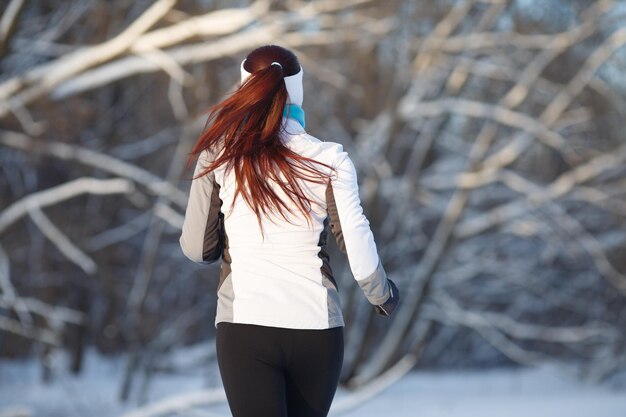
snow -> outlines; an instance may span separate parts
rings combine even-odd
[[[445,371],[414,372],[400,383],[392,386],[383,392],[381,396],[353,412],[341,415],[348,417],[365,416],[379,416],[387,414],[394,409],[393,416],[454,417],[562,417],[626,417],[626,388],[614,389],[585,384],[559,374],[555,369],[547,368],[500,369],[485,371],[459,372]]]
[[[337,392],[330,416],[363,417],[392,415],[396,417],[528,417],[626,417],[626,387],[612,387],[607,384],[599,386],[580,382],[551,366],[536,368],[498,369],[483,371],[414,371],[358,407],[345,412],[339,412],[349,393],[340,388]],[[33,360],[23,361],[0,360],[0,416],[9,415],[9,410],[27,410],[32,417],[120,417],[138,407],[135,392],[128,404],[120,404],[117,399],[126,361],[125,357],[112,358],[100,356],[92,349],[86,354],[84,372],[77,377],[67,373],[67,357],[57,357],[54,362],[58,372],[51,385],[39,382],[40,365]],[[217,367],[207,367],[190,372],[173,375],[160,374],[150,386],[147,396],[150,404],[163,402],[175,395],[184,395],[189,402],[211,395],[217,395],[217,402],[203,408],[207,416],[230,416],[223,392]],[[177,352],[177,356],[191,357],[188,349]]]

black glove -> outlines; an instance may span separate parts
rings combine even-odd
[[[388,282],[389,282],[391,295],[387,301],[383,304],[374,306],[376,313],[382,316],[386,317],[391,316],[398,304],[400,299],[400,293],[396,285],[391,279],[387,278]]]

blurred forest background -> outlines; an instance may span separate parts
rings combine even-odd
[[[183,162],[206,122],[206,110],[238,87],[240,61],[255,47],[272,42],[295,51],[303,65],[307,131],[320,139],[342,143],[357,165],[363,206],[388,273],[402,291],[402,304],[391,319],[377,317],[351,276],[346,258],[332,245],[331,259],[338,278],[346,325],[346,349],[341,385],[354,390],[395,380],[413,369],[479,368],[550,363],[576,364],[578,376],[600,382],[626,371],[626,1],[548,0],[350,0],[346,1],[88,0],[0,0],[0,357],[37,359],[43,380],[54,379],[54,352],[72,352],[71,372],[80,373],[85,349],[92,345],[105,354],[128,356],[119,388],[119,399],[140,396],[161,373],[185,372],[214,362],[214,322],[219,265],[201,268],[182,256],[178,242],[190,181]],[[166,360],[168,352],[196,343],[205,348],[182,364]]]

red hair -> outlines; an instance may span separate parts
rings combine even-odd
[[[261,230],[261,216],[277,212],[287,221],[285,210],[294,214],[288,203],[282,200],[270,184],[277,183],[289,198],[305,216],[309,225],[311,218],[310,211],[312,200],[308,197],[297,180],[306,180],[321,184],[328,184],[329,175],[314,167],[313,162],[334,170],[334,168],[322,162],[297,154],[282,143],[280,137],[284,107],[287,103],[288,93],[282,77],[298,73],[300,65],[293,52],[274,44],[258,48],[249,54],[244,65],[251,74],[228,98],[208,109],[209,116],[203,132],[192,149],[186,167],[190,167],[195,156],[208,149],[217,153],[223,148],[223,152],[202,172],[193,179],[198,178],[226,163],[226,170],[235,169],[236,186],[233,202],[240,193],[246,203],[256,215]],[[270,64],[274,61],[279,62],[282,66]],[[214,122],[207,130],[208,122]],[[279,177],[282,172],[285,182]]]

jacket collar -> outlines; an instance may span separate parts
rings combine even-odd
[[[302,126],[297,120],[290,118],[284,117],[284,115],[282,119],[283,121],[283,126],[286,131],[286,133],[291,134],[297,134],[306,133],[305,129]]]

